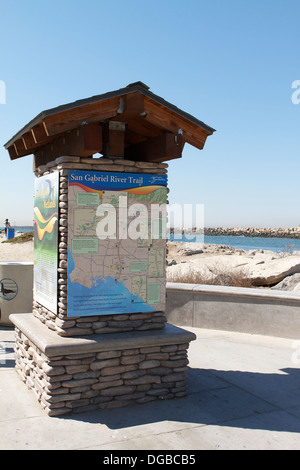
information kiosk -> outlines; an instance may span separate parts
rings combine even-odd
[[[165,315],[166,297],[166,209],[168,189],[166,161],[181,157],[186,142],[201,150],[213,129],[154,94],[140,81],[122,89],[57,107],[41,113],[14,136],[5,146],[12,160],[33,154],[33,169],[36,175],[34,201],[34,298],[32,312],[9,316],[15,327],[16,369],[28,387],[34,391],[42,407],[52,416],[78,411],[124,406],[130,403],[145,403],[153,400],[181,397],[186,394],[187,349],[195,334],[169,324]]]

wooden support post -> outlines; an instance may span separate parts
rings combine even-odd
[[[103,155],[106,157],[117,157],[124,158],[124,149],[125,135],[126,123],[117,121],[109,121],[103,125]]]

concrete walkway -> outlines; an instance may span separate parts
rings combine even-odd
[[[0,449],[13,450],[29,449],[44,450],[48,449],[123,450],[161,450],[256,449],[269,450],[276,449],[300,450],[300,332],[298,341],[271,337],[193,328],[185,328],[197,334],[197,340],[190,344],[188,379],[189,395],[185,398],[150,403],[109,410],[77,414],[63,417],[48,417],[40,407],[33,392],[28,390],[14,370],[14,358],[13,354],[14,336],[13,329],[1,326],[0,334]]]

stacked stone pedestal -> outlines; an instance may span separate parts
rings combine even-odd
[[[134,403],[142,404],[151,401],[182,397],[186,395],[186,371],[188,362],[187,353],[189,342],[195,339],[195,334],[167,324],[163,330],[139,332],[134,335],[127,333],[96,335],[79,338],[61,337],[49,329],[31,314],[13,314],[10,318],[15,325],[16,340],[15,345],[16,369],[25,383],[35,394],[40,404],[51,417],[70,413],[125,406]]]

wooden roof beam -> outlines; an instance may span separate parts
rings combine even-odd
[[[116,97],[107,101],[93,103],[82,107],[74,108],[46,117],[44,120],[50,136],[55,136],[58,134],[62,134],[71,129],[76,129],[83,123],[92,123],[101,122],[114,117],[117,116],[117,112],[119,108],[119,98]]]
[[[10,157],[11,161],[12,160],[19,158],[17,150],[15,144],[13,144],[6,150],[8,150]]]
[[[138,92],[134,92],[127,95],[126,96],[126,107],[125,112],[137,115],[141,115],[145,112],[144,97],[145,96]]]
[[[43,142],[47,142],[48,139],[49,141],[49,134],[46,126],[44,122],[42,120],[42,122],[34,126],[31,130],[31,131],[35,144],[39,144]]]
[[[181,158],[184,144],[182,137],[182,135],[178,134],[168,133],[159,136],[134,145],[130,146],[125,149],[125,158],[133,160],[147,161],[156,162],[161,162],[177,158]]]
[[[26,146],[25,141],[22,137],[15,142],[15,146],[18,154],[22,154],[27,151],[27,147]]]
[[[116,116],[111,118],[110,120],[113,121],[129,123],[131,121],[145,115],[144,102],[144,96],[138,92],[135,92],[128,95],[120,97],[119,102],[119,107]]]
[[[36,144],[34,138],[33,133],[31,132],[26,132],[23,136],[24,142],[27,150],[33,149]]]
[[[76,129],[68,132],[51,143],[47,144],[34,154],[34,166],[36,167],[56,159],[57,157],[64,156],[80,156],[85,157],[93,155],[93,154],[102,152],[102,126],[95,124],[86,124],[88,125],[83,125]]]
[[[145,120],[173,133],[177,134],[179,130],[182,132],[183,140],[199,149],[203,149],[206,140],[209,134],[208,132],[183,118],[183,117],[176,115],[171,111],[165,108],[160,105],[149,100],[145,100]]]
[[[164,134],[165,132],[163,129],[159,128],[151,123],[140,117],[135,117],[127,122],[126,132],[125,137],[125,146],[133,145],[158,136]]]

